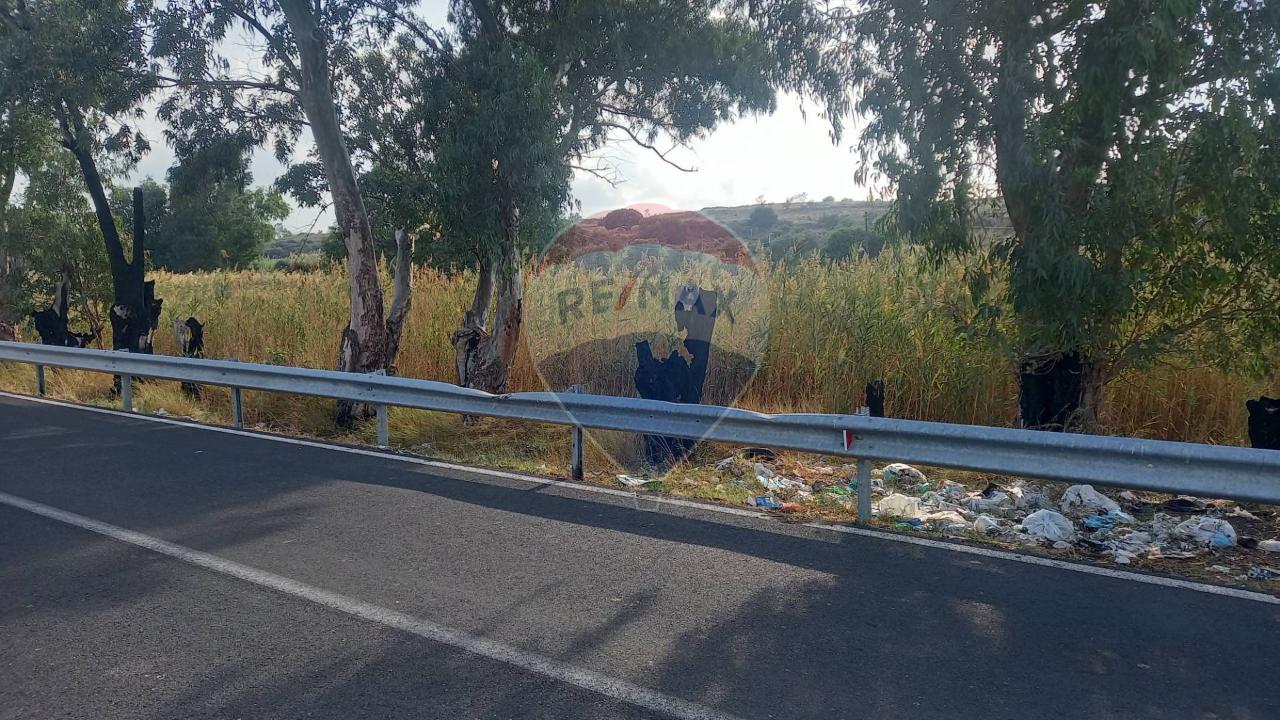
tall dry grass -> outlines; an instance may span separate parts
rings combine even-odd
[[[849,412],[862,404],[863,386],[872,377],[886,380],[888,412],[895,417],[1006,426],[1016,419],[1016,388],[1010,354],[990,339],[969,337],[962,329],[967,308],[960,268],[921,271],[913,260],[887,252],[876,260],[832,265],[815,262],[765,268],[760,278],[769,309],[766,329],[746,321],[716,332],[738,333],[744,343],[758,342],[760,368],[737,404],[762,411]],[[155,273],[158,294],[165,302],[156,351],[177,353],[171,323],[195,314],[206,326],[206,351],[209,357],[323,368],[336,364],[338,334],[345,323],[347,302],[343,267],[309,273],[282,273],[256,270],[184,274]],[[1244,400],[1280,388],[1280,383],[1227,374],[1213,369],[1164,367],[1125,375],[1110,385],[1102,420],[1107,433],[1217,443],[1243,444],[1245,436]],[[474,275],[417,268],[413,307],[407,321],[398,368],[401,375],[454,381],[454,359],[450,339],[472,290]],[[328,402],[251,394],[247,401],[250,422],[331,436]],[[194,404],[181,398],[174,383],[153,383],[139,390],[140,404],[224,422],[229,404],[221,390],[209,389],[206,401]],[[109,377],[60,371],[50,382],[54,395],[90,402],[109,402]],[[578,358],[568,371],[600,391],[628,383],[631,371],[614,359]],[[438,446],[457,424],[421,412],[416,440],[411,429],[402,441]],[[513,390],[544,389],[542,376],[524,345],[510,379]],[[0,366],[0,385],[27,391],[33,390],[29,368]],[[551,341],[530,324],[534,344]],[[537,312],[538,293],[531,293],[531,312]]]

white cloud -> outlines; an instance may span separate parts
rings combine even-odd
[[[774,115],[744,118],[720,128],[685,149],[678,149],[668,156],[682,166],[695,168],[696,172],[684,172],[669,165],[645,148],[620,141],[608,147],[602,154],[605,160],[616,168],[622,182],[616,187],[585,173],[577,172],[573,186],[575,197],[581,201],[584,214],[637,203],[657,203],[677,209],[697,209],[708,206],[748,204],[760,196],[777,203],[789,196],[804,192],[814,201],[828,195],[859,198],[866,192],[853,182],[854,162],[848,129],[840,145],[834,145],[829,138],[829,124],[811,111],[806,119],[798,97],[783,96]]]

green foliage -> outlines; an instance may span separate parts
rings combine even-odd
[[[859,110],[870,118],[862,134],[860,180],[883,177],[897,189],[893,229],[930,247],[936,257],[977,252],[986,257],[974,265],[1006,275],[1007,283],[973,278],[974,289],[1002,287],[1002,296],[977,298],[988,305],[1010,304],[1023,350],[1080,350],[1110,378],[1129,364],[1148,364],[1171,353],[1257,363],[1276,341],[1275,308],[1280,296],[1275,278],[1280,244],[1275,242],[1277,98],[1280,93],[1280,9],[1264,0],[1158,0],[1154,2],[1065,3],[1043,0],[1031,3],[870,0],[846,19],[857,48]],[[974,221],[998,191],[1013,232],[1002,242],[987,242]]]
[[[12,284],[0,284],[0,317],[12,321],[47,306],[58,283],[65,279],[70,281],[72,326],[79,329],[87,325],[99,331],[112,294],[111,276],[100,232],[94,216],[85,203],[82,184],[73,157],[50,143],[49,151],[43,158],[24,164],[23,171],[28,182],[16,201],[4,208],[0,234],[0,259],[6,260],[15,271]]]
[[[137,105],[155,89],[146,56],[146,25],[151,3],[141,0],[30,0],[24,3],[0,5],[0,53],[6,60],[0,67],[0,107],[12,108],[54,121],[48,132],[61,125],[61,135],[82,135],[80,139],[126,162],[133,162],[150,148],[146,137],[131,123],[138,118]]]
[[[773,209],[767,206],[761,205],[754,208],[751,212],[748,219],[747,227],[754,237],[767,233],[777,225],[778,221],[778,215]]]
[[[142,183],[146,223],[146,243],[152,265],[176,272],[246,267],[261,255],[267,243],[275,237],[274,222],[287,218],[289,209],[279,191],[252,187],[247,155],[234,142],[212,142],[194,154],[181,158],[167,173],[168,187],[148,179]],[[132,204],[130,191],[117,190],[112,199],[124,228],[132,228]]]
[[[366,162],[360,181],[380,238],[389,238],[394,227],[427,228],[419,235],[418,256],[467,264],[491,250],[494,230],[490,222],[497,194],[519,197],[521,244],[538,248],[558,230],[568,173],[573,167],[596,173],[603,169],[589,157],[611,140],[631,142],[665,157],[659,141],[685,142],[738,115],[773,111],[777,90],[795,91],[817,99],[836,133],[847,98],[826,16],[806,0],[773,0],[748,6],[733,2],[690,3],[679,0],[558,4],[550,9],[538,2],[454,2],[452,32],[435,31],[410,21],[394,40],[366,50],[347,70],[350,83],[343,86],[353,155]],[[295,198],[317,200],[315,167],[299,166],[286,181]],[[537,227],[538,242],[526,238]],[[515,80],[494,74],[500,68]]]
[[[848,226],[842,226],[835,229],[828,235],[822,251],[823,256],[832,260],[846,260],[859,254],[864,254],[873,259],[883,250],[885,243],[884,237],[872,231]]]

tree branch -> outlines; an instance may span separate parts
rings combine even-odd
[[[159,87],[214,87],[238,90],[265,90],[283,93],[298,98],[298,92],[292,88],[276,83],[261,81],[210,78],[204,79],[182,79],[157,74],[153,74],[151,78],[156,81]],[[159,85],[159,83],[170,83],[167,85]]]
[[[268,30],[256,17],[245,12],[235,5],[222,1],[222,6],[235,15],[260,34],[276,52],[282,62],[296,78],[302,78],[296,66],[275,35]]]
[[[598,124],[604,127],[619,129],[629,136],[632,141],[638,145],[650,151],[665,163],[678,170],[688,173],[696,172],[696,168],[687,168],[670,159],[668,156],[675,148],[673,148],[664,152],[651,143],[644,140],[639,137],[631,127],[622,124],[604,121]]]

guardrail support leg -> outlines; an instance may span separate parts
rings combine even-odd
[[[377,439],[378,447],[383,448],[389,447],[389,416],[387,404],[376,404],[377,430]]]
[[[238,429],[243,429],[244,425],[244,413],[243,408],[242,393],[240,387],[231,387],[231,398],[233,426]]]
[[[127,374],[121,374],[121,395],[122,409],[127,412],[133,412],[132,387],[132,376]]]
[[[36,388],[38,396],[44,396],[46,393],[46,382],[45,369],[43,365],[35,365],[36,381]]]
[[[859,459],[857,463],[858,517],[858,523],[863,524],[869,524],[872,517],[872,485],[870,476],[871,466],[871,461],[866,459]]]
[[[571,431],[571,442],[570,475],[572,480],[580,482],[584,480],[584,432],[582,426],[574,425]],[[574,393],[583,393],[584,387],[580,384],[570,385],[569,392]]]

